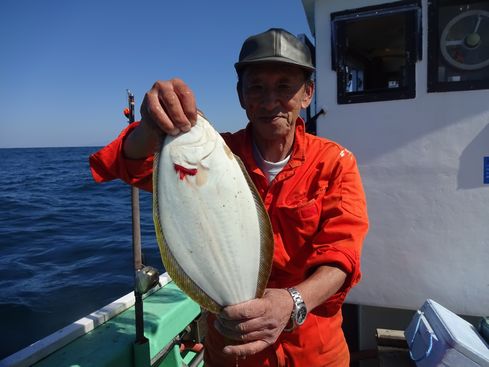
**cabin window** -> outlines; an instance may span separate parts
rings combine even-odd
[[[429,4],[428,13],[428,92],[436,92],[477,89],[489,89],[489,2],[485,0],[471,1],[449,0],[432,0]]]
[[[337,73],[337,98],[339,104],[415,98],[415,64],[421,57],[421,5],[419,1],[400,1],[398,2],[344,11],[331,14],[332,36],[332,67]]]

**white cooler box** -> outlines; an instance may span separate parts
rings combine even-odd
[[[404,333],[410,350],[411,357],[418,367],[442,366],[447,367],[489,367],[489,346],[477,332],[474,326],[429,298],[416,313]]]

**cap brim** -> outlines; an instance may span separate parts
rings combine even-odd
[[[248,60],[236,63],[234,64],[236,71],[240,71],[245,67],[250,65],[264,63],[280,63],[292,65],[297,66],[303,69],[310,71],[315,71],[315,67],[309,65],[305,65],[301,63],[283,57],[278,56],[274,57],[270,57],[262,58],[254,60]]]

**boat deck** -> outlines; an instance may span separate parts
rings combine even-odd
[[[140,344],[135,343],[136,330],[134,305],[127,307],[127,298],[130,294],[110,304],[105,308],[124,310],[115,316],[106,314],[104,308],[35,343],[0,363],[1,366],[31,366],[40,367],[69,366],[98,367],[102,366],[135,367],[150,366],[171,367],[189,363],[196,353],[191,351],[181,353],[180,348],[179,337],[201,313],[200,306],[186,296],[173,282],[169,282],[144,298],[144,334],[149,342]],[[196,363],[194,360],[194,365],[203,366],[202,362]]]
[[[193,355],[181,356],[179,345],[172,345],[172,341],[200,314],[200,307],[183,293],[174,283],[171,282],[144,299],[144,324],[145,336],[150,342],[140,346],[135,345],[135,314],[133,306],[83,336],[76,339],[67,345],[33,365],[37,367],[68,366],[98,367],[103,366],[150,366],[181,366],[185,359],[190,359]],[[163,349],[167,352],[164,356],[160,356]]]

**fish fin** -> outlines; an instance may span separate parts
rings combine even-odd
[[[192,299],[204,308],[214,313],[218,313],[221,311],[222,307],[209,296],[194,282],[190,278],[178,264],[168,246],[167,246],[160,219],[158,212],[159,202],[157,191],[159,179],[159,171],[158,167],[159,163],[159,153],[155,153],[154,157],[153,174],[153,217],[157,241],[161,256],[165,269],[178,287],[182,290]]]
[[[253,197],[258,214],[260,230],[260,243],[261,251],[257,288],[255,296],[258,298],[262,297],[266,288],[271,271],[274,251],[274,242],[272,226],[269,217],[262,199],[256,187],[246,169],[244,164],[238,156],[234,155],[240,167],[247,182]]]

